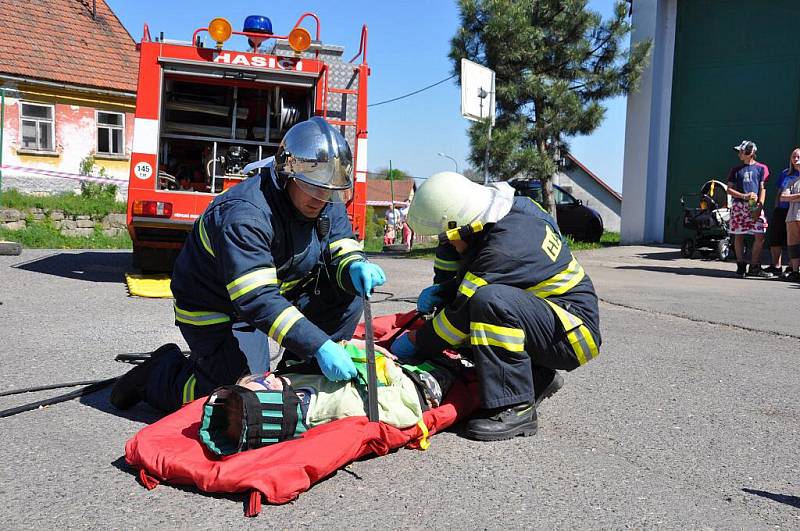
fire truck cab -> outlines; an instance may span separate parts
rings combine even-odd
[[[286,35],[273,34],[270,20],[262,16],[248,16],[242,32],[234,31],[227,20],[217,17],[205,28],[196,29],[191,41],[181,42],[158,37],[152,40],[147,25],[138,47],[140,54],[138,89],[128,193],[127,227],[133,242],[133,266],[146,271],[170,271],[188,232],[214,196],[247,178],[243,171],[247,164],[274,155],[286,131],[297,122],[320,115],[343,133],[353,151],[355,190],[347,209],[358,237],[364,238],[367,159],[367,28],[363,25],[359,51],[349,62],[343,61],[343,47],[321,43],[319,17],[305,12]],[[314,38],[301,24],[312,18],[316,25]],[[245,51],[235,51],[229,43],[236,40],[248,46]]]

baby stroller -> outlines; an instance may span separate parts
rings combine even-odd
[[[683,209],[683,227],[695,232],[695,236],[684,239],[681,245],[681,255],[685,258],[693,258],[697,252],[704,258],[710,257],[713,252],[720,261],[726,261],[730,254],[729,223],[730,218],[729,199],[726,185],[716,180],[710,180],[701,187],[699,194],[685,194],[681,196],[681,205]],[[697,208],[687,208],[685,203],[688,198],[695,198],[699,199]]]

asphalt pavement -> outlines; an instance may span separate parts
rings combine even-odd
[[[147,492],[124,463],[124,442],[159,415],[144,404],[122,413],[108,405],[109,390],[0,420],[0,521],[5,529],[61,528],[122,529],[318,528],[479,529],[713,528],[722,529],[800,528],[798,337],[798,284],[733,278],[733,263],[681,259],[677,250],[663,247],[618,247],[576,254],[595,282],[601,301],[603,344],[600,358],[566,376],[566,387],[541,405],[538,435],[495,443],[472,442],[448,432],[435,436],[428,451],[403,450],[355,463],[313,487],[289,505],[264,505],[259,518],[243,518],[244,496],[210,496],[193,489],[164,485]],[[129,366],[113,361],[116,354],[146,352],[170,341],[186,346],[172,322],[172,301],[128,297],[123,276],[130,268],[129,252],[26,250],[21,255],[0,257],[0,391],[50,383],[103,378],[122,374]],[[374,315],[413,309],[412,300],[432,279],[430,260],[373,257],[386,271],[389,281],[375,297]],[[0,410],[57,394],[64,390],[0,397]]]

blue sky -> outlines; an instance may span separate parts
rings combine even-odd
[[[166,38],[190,40],[193,31],[218,16],[226,17],[238,31],[247,15],[260,14],[271,18],[275,32],[285,34],[304,11],[312,11],[321,18],[321,41],[344,46],[347,60],[357,53],[362,23],[369,27],[368,60],[371,70],[369,85],[369,103],[376,103],[414,91],[449,76],[453,70],[448,56],[449,42],[458,27],[458,10],[455,1],[437,0],[400,2],[379,2],[372,0],[240,2],[213,2],[209,0],[105,0],[137,41],[141,39],[143,24],[147,23],[153,36],[163,31]],[[451,80],[429,90],[397,102],[370,108],[368,116],[369,144],[368,166],[370,170],[388,166],[390,158],[394,166],[418,177],[453,168],[453,162],[436,154],[442,151],[456,159],[460,169],[466,168],[469,148],[466,131],[469,123],[460,115],[460,87]],[[607,102],[608,112],[603,125],[590,136],[572,140],[572,153],[591,170],[615,189],[621,192],[625,118],[625,98],[618,98]],[[606,15],[612,10],[613,0],[589,0],[590,7]],[[313,33],[313,22],[306,25]]]

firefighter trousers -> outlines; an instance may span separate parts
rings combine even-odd
[[[207,395],[218,386],[232,384],[239,378],[253,372],[253,367],[266,367],[269,362],[268,338],[264,332],[246,323],[237,323],[204,327],[178,323],[179,328],[190,349],[190,354],[187,358],[177,352],[169,352],[154,361],[145,389],[145,401],[155,408],[169,412],[177,410],[182,405],[199,397]],[[293,302],[303,315],[315,324],[335,341],[350,340],[363,312],[363,300],[335,288],[326,290],[320,285],[321,294],[302,293]]]
[[[479,382],[481,407],[488,409],[498,408],[533,401],[536,393],[541,393],[552,380],[556,369],[573,370],[581,364],[564,326],[550,303],[524,290],[510,286],[490,284],[481,288],[469,299],[470,331],[470,354],[476,366]],[[594,344],[599,345],[600,339],[596,333],[591,333]]]

